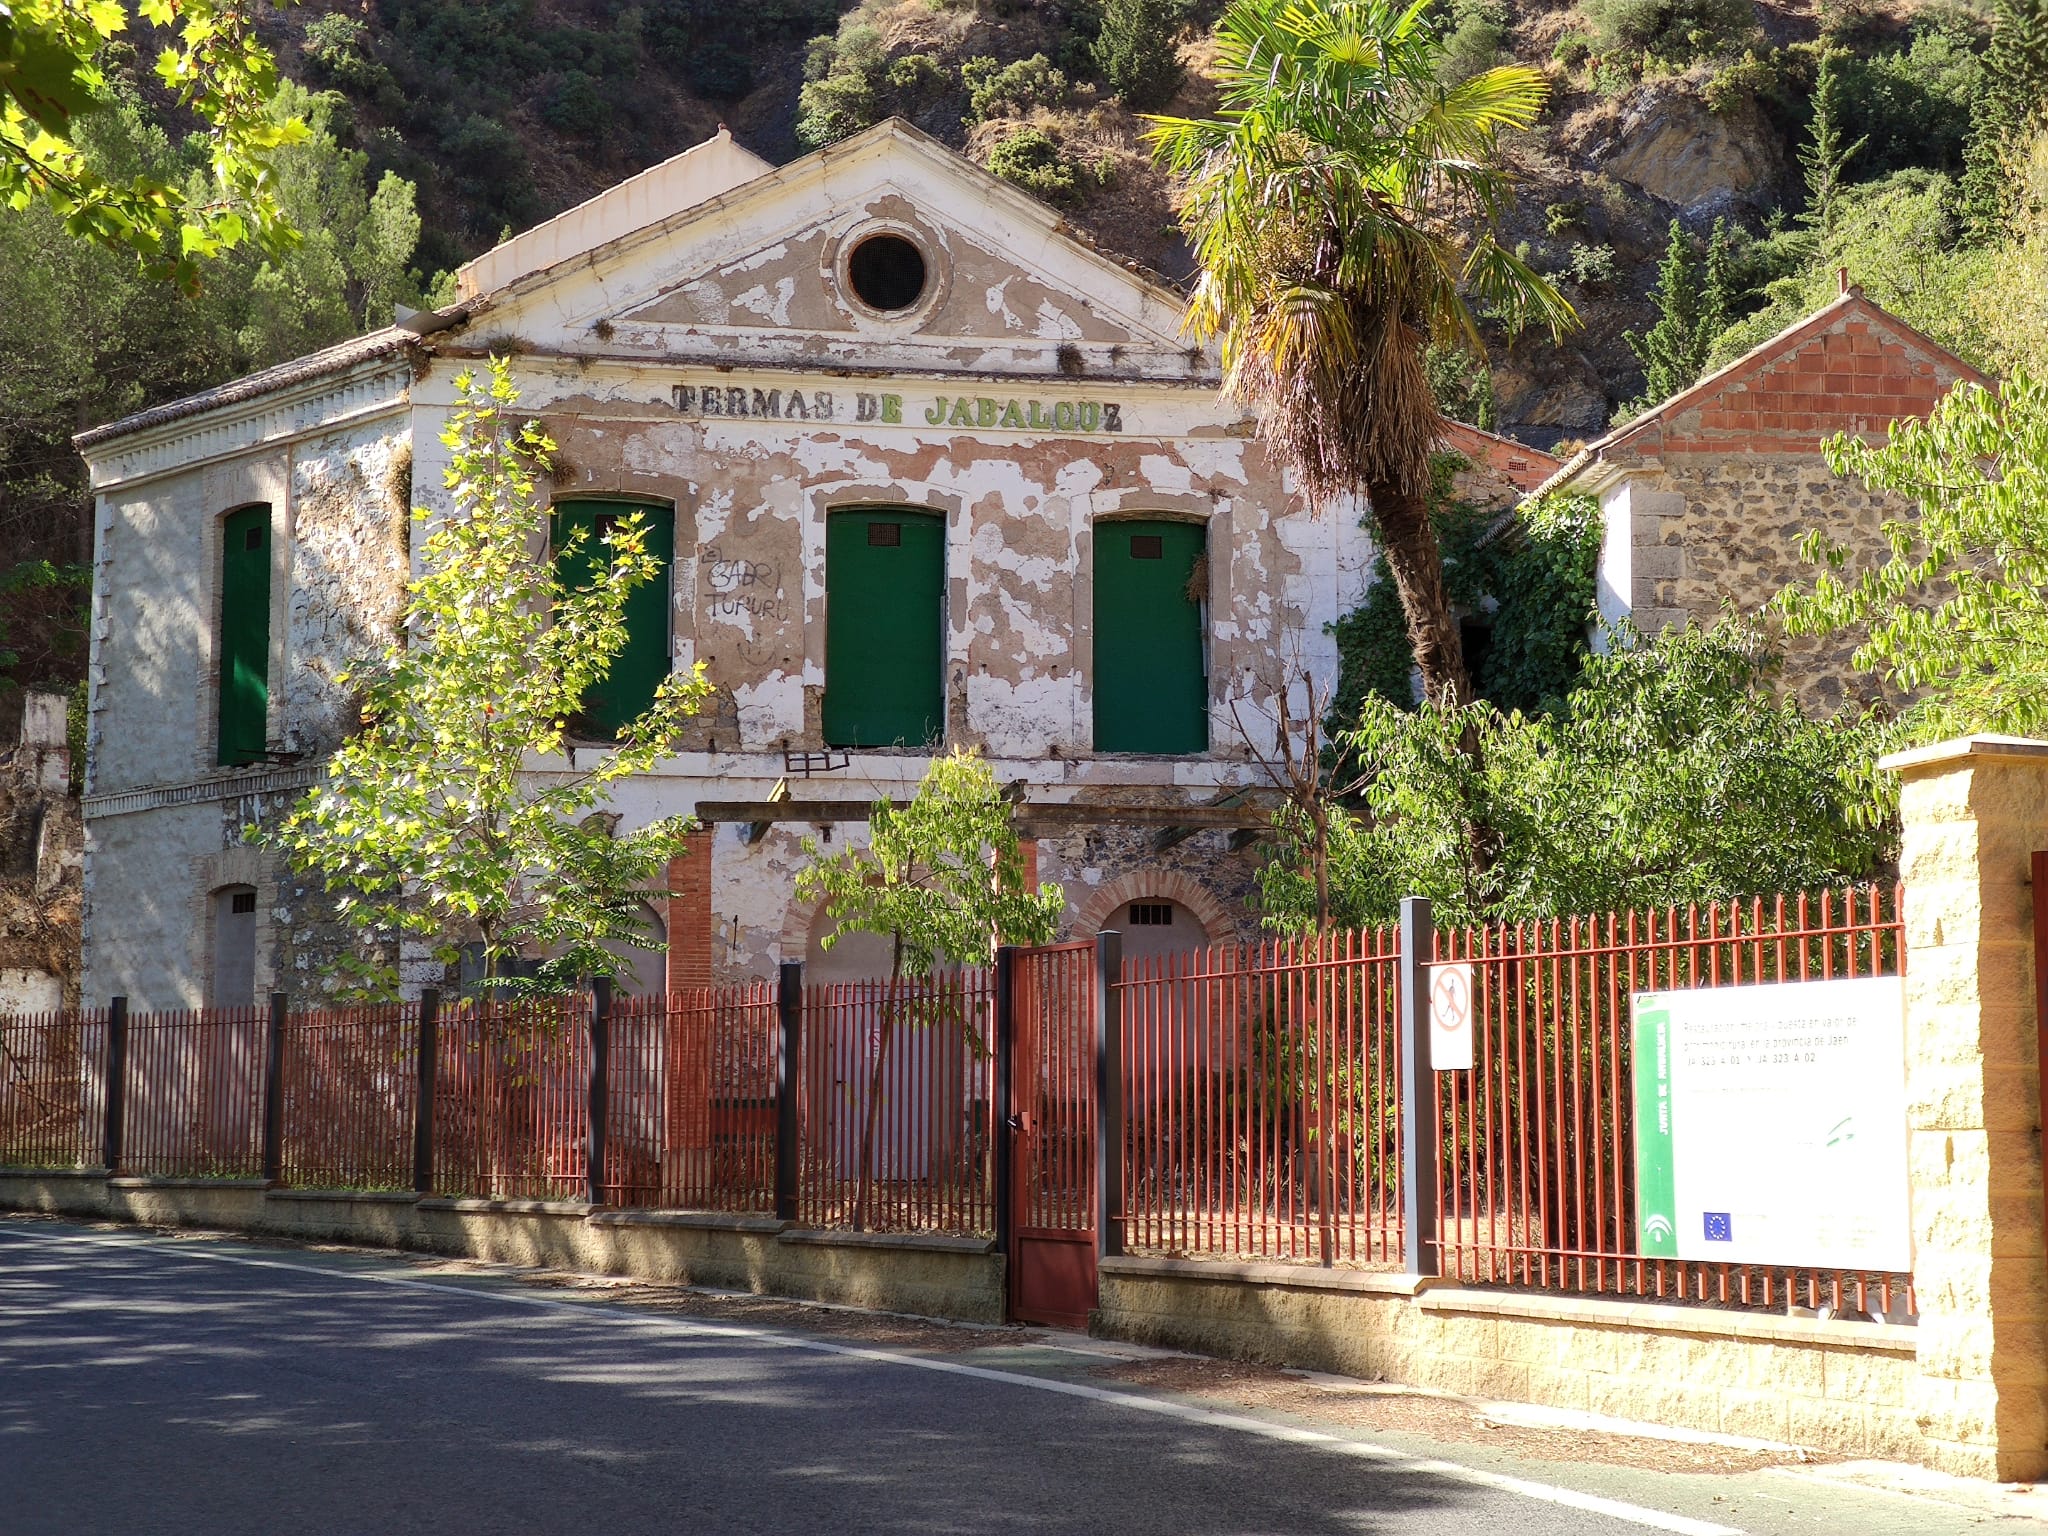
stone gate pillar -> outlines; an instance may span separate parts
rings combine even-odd
[[[1931,1462],[1955,1473],[2029,1481],[2048,1474],[2048,1249],[2044,1249],[2041,1084],[2037,1029],[2030,854],[2048,847],[2048,742],[1978,735],[1893,755],[1882,763],[1901,778],[1906,931],[1907,1092],[1920,1373],[1910,1403]]]

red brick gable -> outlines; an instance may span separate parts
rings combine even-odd
[[[1815,453],[1825,439],[1843,433],[1882,435],[1895,420],[1926,417],[1937,402],[1959,379],[1983,380],[1976,370],[1854,293],[1830,323],[1760,357],[1752,352],[1740,365],[1715,376],[1713,390],[1694,394],[1681,410],[1664,412],[1657,433],[1662,453]]]
[[[1990,383],[1979,371],[1852,288],[1834,302],[1786,329],[1734,362],[1587,446],[1549,483],[1565,485],[1599,462],[1733,454],[1814,455],[1828,438],[1847,432],[1881,437],[1895,420],[1926,417],[1939,399],[1958,381]]]
[[[1485,467],[1524,492],[1533,491],[1560,468],[1562,461],[1544,451],[1458,421],[1448,421],[1441,441],[1444,446]]]

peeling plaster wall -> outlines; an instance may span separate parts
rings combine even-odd
[[[137,1010],[203,1006],[211,952],[214,892],[228,884],[258,889],[257,989],[318,993],[329,962],[349,942],[325,895],[301,881],[280,886],[278,862],[246,842],[245,828],[280,814],[357,721],[353,702],[334,681],[337,672],[388,644],[402,596],[409,494],[409,418],[402,414],[377,417],[101,492],[95,568],[95,615],[84,877],[84,1000],[95,1005],[125,994]],[[272,507],[273,551],[269,740],[280,756],[271,766],[222,767],[215,764],[218,684],[216,651],[221,518],[258,500]]]

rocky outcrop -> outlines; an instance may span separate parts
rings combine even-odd
[[[1692,82],[1683,78],[1646,81],[1628,96],[1617,115],[1604,119],[1582,143],[1568,147],[1618,180],[1694,216],[1761,209],[1776,204],[1777,185],[1785,170],[1782,145],[1754,107],[1744,102],[1716,112],[1695,94]]]

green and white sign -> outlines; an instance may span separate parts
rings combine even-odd
[[[1903,981],[1892,977],[1646,992],[1633,995],[1638,1251],[1647,1257],[1887,1271],[1911,1269],[1905,1111]]]

